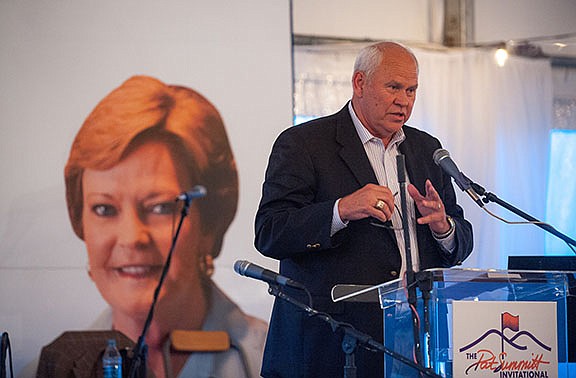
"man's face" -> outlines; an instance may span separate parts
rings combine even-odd
[[[416,97],[416,90],[418,86],[418,69],[417,64],[413,57],[406,51],[399,48],[397,53],[387,53],[370,78],[363,72],[355,72],[353,79],[354,93],[353,104],[355,112],[364,125],[373,135],[382,139],[386,145],[393,135],[409,120]]]

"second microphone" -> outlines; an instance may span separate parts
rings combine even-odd
[[[300,289],[306,289],[303,285],[289,278],[276,273],[270,270],[264,268],[245,260],[239,260],[235,262],[234,267],[235,272],[243,276],[244,276],[260,280],[266,282],[270,284],[278,284],[282,286],[288,286]]]

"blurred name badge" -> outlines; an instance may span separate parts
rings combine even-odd
[[[453,301],[453,377],[486,377],[509,378],[523,377],[542,378],[558,378],[557,326],[556,302],[507,302],[484,301]]]

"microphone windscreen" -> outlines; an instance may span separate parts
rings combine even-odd
[[[246,270],[248,267],[250,263],[248,261],[242,260],[237,260],[234,264],[234,268],[235,272],[241,275],[245,275]]]
[[[447,157],[450,157],[450,155],[448,151],[444,149],[440,148],[440,149],[435,150],[433,154],[433,159],[436,164],[439,165],[441,160]]]

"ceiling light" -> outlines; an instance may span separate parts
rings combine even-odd
[[[508,58],[508,53],[506,49],[504,48],[498,48],[495,53],[495,58],[498,65],[498,66],[503,67],[505,64]]]

